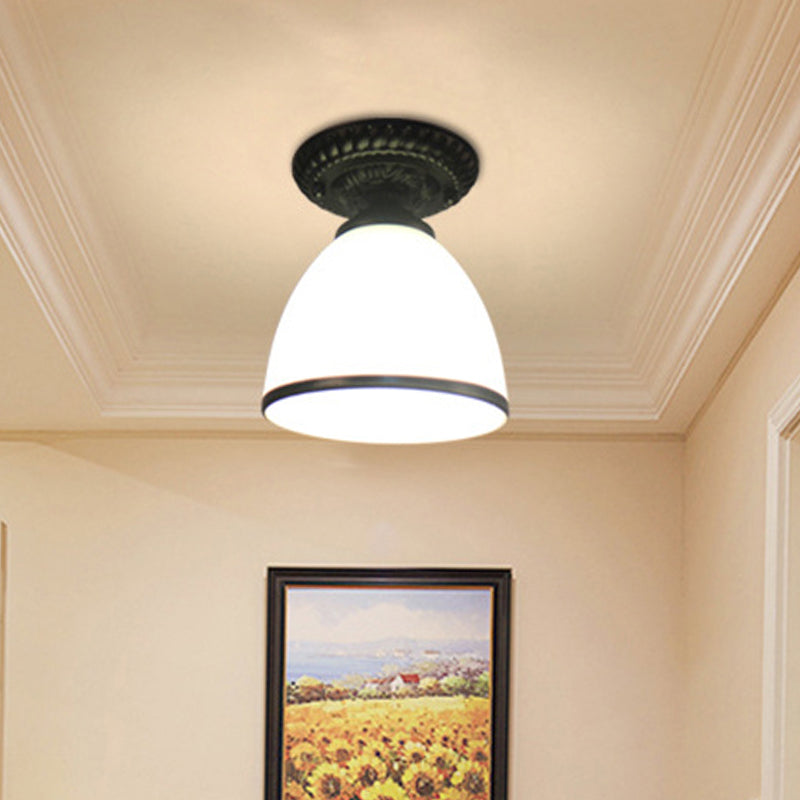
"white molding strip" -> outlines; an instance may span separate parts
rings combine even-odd
[[[5,651],[7,598],[7,531],[6,524],[0,520],[0,800],[4,795],[5,774],[4,765],[5,735]]]
[[[727,299],[746,267],[800,169],[800,48],[796,37],[800,14],[798,0],[782,0],[773,16],[763,16],[768,6],[750,6],[760,19],[751,23],[760,30],[767,29],[751,67],[741,85],[741,94],[711,155],[701,172],[703,179],[678,235],[670,243],[671,248],[662,271],[665,279],[642,318],[643,324],[636,332],[634,362],[652,390],[660,415],[672,398]],[[742,44],[736,60],[751,57],[750,47]]]
[[[90,292],[81,277],[92,265],[83,237],[69,208],[64,190],[53,169],[34,122],[26,107],[5,52],[0,47],[0,236],[6,244],[69,359],[101,408],[113,382],[124,345],[119,340],[118,332],[99,311],[105,306],[99,292]],[[9,22],[7,11],[0,3],[0,22],[4,28]]]
[[[799,376],[769,414],[767,429],[766,517],[765,543],[764,608],[762,743],[762,781],[761,800],[787,800],[784,790],[786,710],[787,614],[790,524],[790,446],[800,420],[800,378]]]

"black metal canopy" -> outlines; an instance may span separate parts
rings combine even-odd
[[[470,190],[478,175],[479,163],[476,151],[466,140],[449,130],[424,121],[396,118],[374,118],[350,121],[327,128],[311,136],[297,150],[292,163],[293,176],[301,191],[315,204],[356,224],[384,219],[412,224],[454,205]],[[431,232],[424,222],[416,225]],[[345,223],[343,230],[355,226]]]

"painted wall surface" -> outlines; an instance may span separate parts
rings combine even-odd
[[[688,800],[750,800],[760,795],[761,724],[767,421],[769,412],[800,373],[800,279],[795,278],[687,440],[685,478],[685,538],[686,720],[685,762]]]
[[[9,524],[9,578],[6,800],[259,799],[262,791],[266,565],[508,565],[514,570],[512,679],[511,798],[546,800],[674,800],[678,795],[680,741],[681,443],[501,441],[406,449],[363,448],[299,441],[106,439],[0,444],[0,505]]]

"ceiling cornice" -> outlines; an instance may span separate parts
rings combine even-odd
[[[768,16],[765,3],[739,7],[724,46],[718,47],[691,113],[695,128],[705,129],[707,141],[701,147],[686,145],[670,180],[691,188],[674,207],[686,210],[670,225],[663,226],[659,243],[646,257],[663,262],[660,285],[652,293],[631,338],[632,364],[652,390],[658,416],[667,406],[734,286],[748,267],[750,258],[800,169],[800,45],[796,34],[800,21],[800,5],[794,0],[785,0]],[[703,104],[717,82],[733,84],[724,94],[729,104],[717,112],[713,121],[700,125]]]
[[[116,319],[100,319],[98,303],[89,301],[86,290],[86,276],[96,272],[65,195],[37,135],[9,66],[6,54],[0,49],[0,206],[0,233],[63,348],[100,407],[112,386],[117,369],[116,349],[122,344]]]

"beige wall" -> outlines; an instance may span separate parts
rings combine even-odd
[[[796,277],[686,442],[685,491],[685,546],[686,712],[687,728],[685,756],[688,800],[747,800],[760,796],[762,649],[763,623],[767,415],[800,372],[800,280]]]
[[[53,444],[0,444],[0,507],[9,524],[9,584],[6,800],[258,799],[262,785],[264,676],[264,567],[269,564],[510,565],[514,571],[511,797],[544,800],[611,798],[618,800],[674,800],[679,794],[680,585],[682,444],[664,442],[483,442],[425,448],[379,449],[292,441],[76,439]]]

